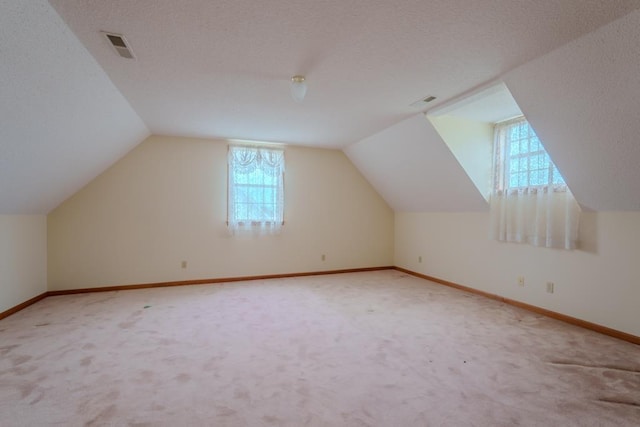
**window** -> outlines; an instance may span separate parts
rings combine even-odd
[[[537,188],[552,187],[557,191],[566,190],[566,184],[563,178],[545,150],[540,140],[525,118],[523,117],[508,122],[497,124],[495,130],[496,134],[495,157],[494,162],[496,169],[494,187],[498,190],[507,191]]]
[[[495,125],[494,160],[494,183],[490,201],[491,235],[497,241],[527,243],[536,246],[554,248],[573,249],[577,246],[580,208],[537,136],[525,118],[521,118]]]
[[[284,191],[284,150],[268,147],[238,146],[230,146],[228,157],[228,224],[232,234],[242,230],[263,233],[271,233],[279,231],[283,223]]]

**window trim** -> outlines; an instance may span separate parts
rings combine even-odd
[[[247,221],[239,221],[237,224],[242,227],[255,228],[265,225],[270,228],[284,226],[285,224],[285,213],[284,204],[285,188],[286,182],[285,177],[284,156],[285,152],[284,147],[268,144],[230,144],[227,145],[227,174],[226,197],[227,201],[226,218],[225,225],[230,226],[230,213],[232,204],[230,195],[231,191],[231,165],[229,160],[232,148],[236,147],[257,149],[258,150],[274,150],[281,151],[283,156],[283,164],[280,176],[282,192],[282,221],[259,221],[255,220]],[[267,186],[278,190],[279,186]]]
[[[568,187],[557,167],[544,147],[543,143],[537,135],[525,116],[520,116],[499,122],[494,123],[493,166],[493,186],[492,190],[499,193],[512,194],[527,192],[549,191],[558,192],[564,192],[568,191]],[[511,126],[526,123],[529,129],[538,140],[541,149],[534,152],[522,153],[512,156],[508,154],[512,142],[508,135],[508,130]],[[531,170],[528,164],[526,170],[528,186],[509,187],[511,171],[510,172],[511,161],[516,158],[529,160],[532,156],[545,154],[549,161],[549,167]],[[546,168],[547,174],[547,183],[543,184],[532,185],[530,177],[532,172],[545,171]],[[563,183],[553,183],[554,171],[557,171]],[[526,138],[529,142],[532,138],[531,134]],[[504,136],[500,136],[500,132],[505,132]]]

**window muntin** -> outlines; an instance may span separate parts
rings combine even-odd
[[[229,195],[228,206],[228,216],[229,228],[234,229],[253,227],[267,227],[272,229],[279,228],[283,222],[284,190],[284,150],[268,147],[230,146],[228,162],[228,191]]]
[[[525,118],[519,118],[508,122],[496,124],[495,130],[496,136],[495,164],[497,169],[496,174],[495,189],[513,191],[536,188],[552,187],[556,190],[566,190],[566,185],[563,178],[545,150],[540,140]]]

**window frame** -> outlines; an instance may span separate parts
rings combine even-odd
[[[494,124],[494,181],[493,190],[510,193],[553,189],[553,191],[567,191],[566,183],[535,131],[523,115],[512,119]],[[527,125],[527,134],[526,138],[511,139],[510,133],[513,127]],[[545,172],[546,182],[539,184],[532,184],[532,173]],[[527,151],[518,150],[517,154],[511,154],[511,147],[514,142],[521,144],[525,140],[527,144]],[[537,161],[549,162],[546,167],[532,168],[532,159],[540,155],[545,156]],[[530,152],[532,141],[537,141],[539,149]],[[520,185],[521,174],[526,174],[526,185]],[[517,186],[511,186],[511,179],[514,174],[518,182]],[[511,171],[514,160],[518,160],[517,170]],[[526,163],[526,168],[521,170],[520,165],[523,159]],[[556,175],[560,178],[560,182],[554,182]]]
[[[227,215],[226,226],[231,225],[231,212],[237,202],[232,200],[231,193],[236,194],[236,191],[232,191],[232,186],[243,188],[270,188],[274,190],[274,203],[257,203],[255,204],[264,205],[273,205],[275,209],[276,217],[281,215],[281,219],[264,221],[257,218],[248,218],[235,222],[239,227],[246,228],[254,228],[262,226],[273,227],[281,226],[285,225],[284,214],[285,172],[285,153],[283,148],[269,145],[252,145],[228,144],[227,177]],[[238,184],[233,177],[232,164],[232,151],[236,148],[258,150],[259,153],[263,152],[276,151],[281,153],[282,158],[282,162],[276,184],[272,185],[258,184]],[[278,206],[280,202],[282,206]]]

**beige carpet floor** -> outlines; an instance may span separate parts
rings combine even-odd
[[[0,322],[0,426],[633,426],[640,425],[640,347],[479,297],[390,270],[376,272],[50,297]]]

